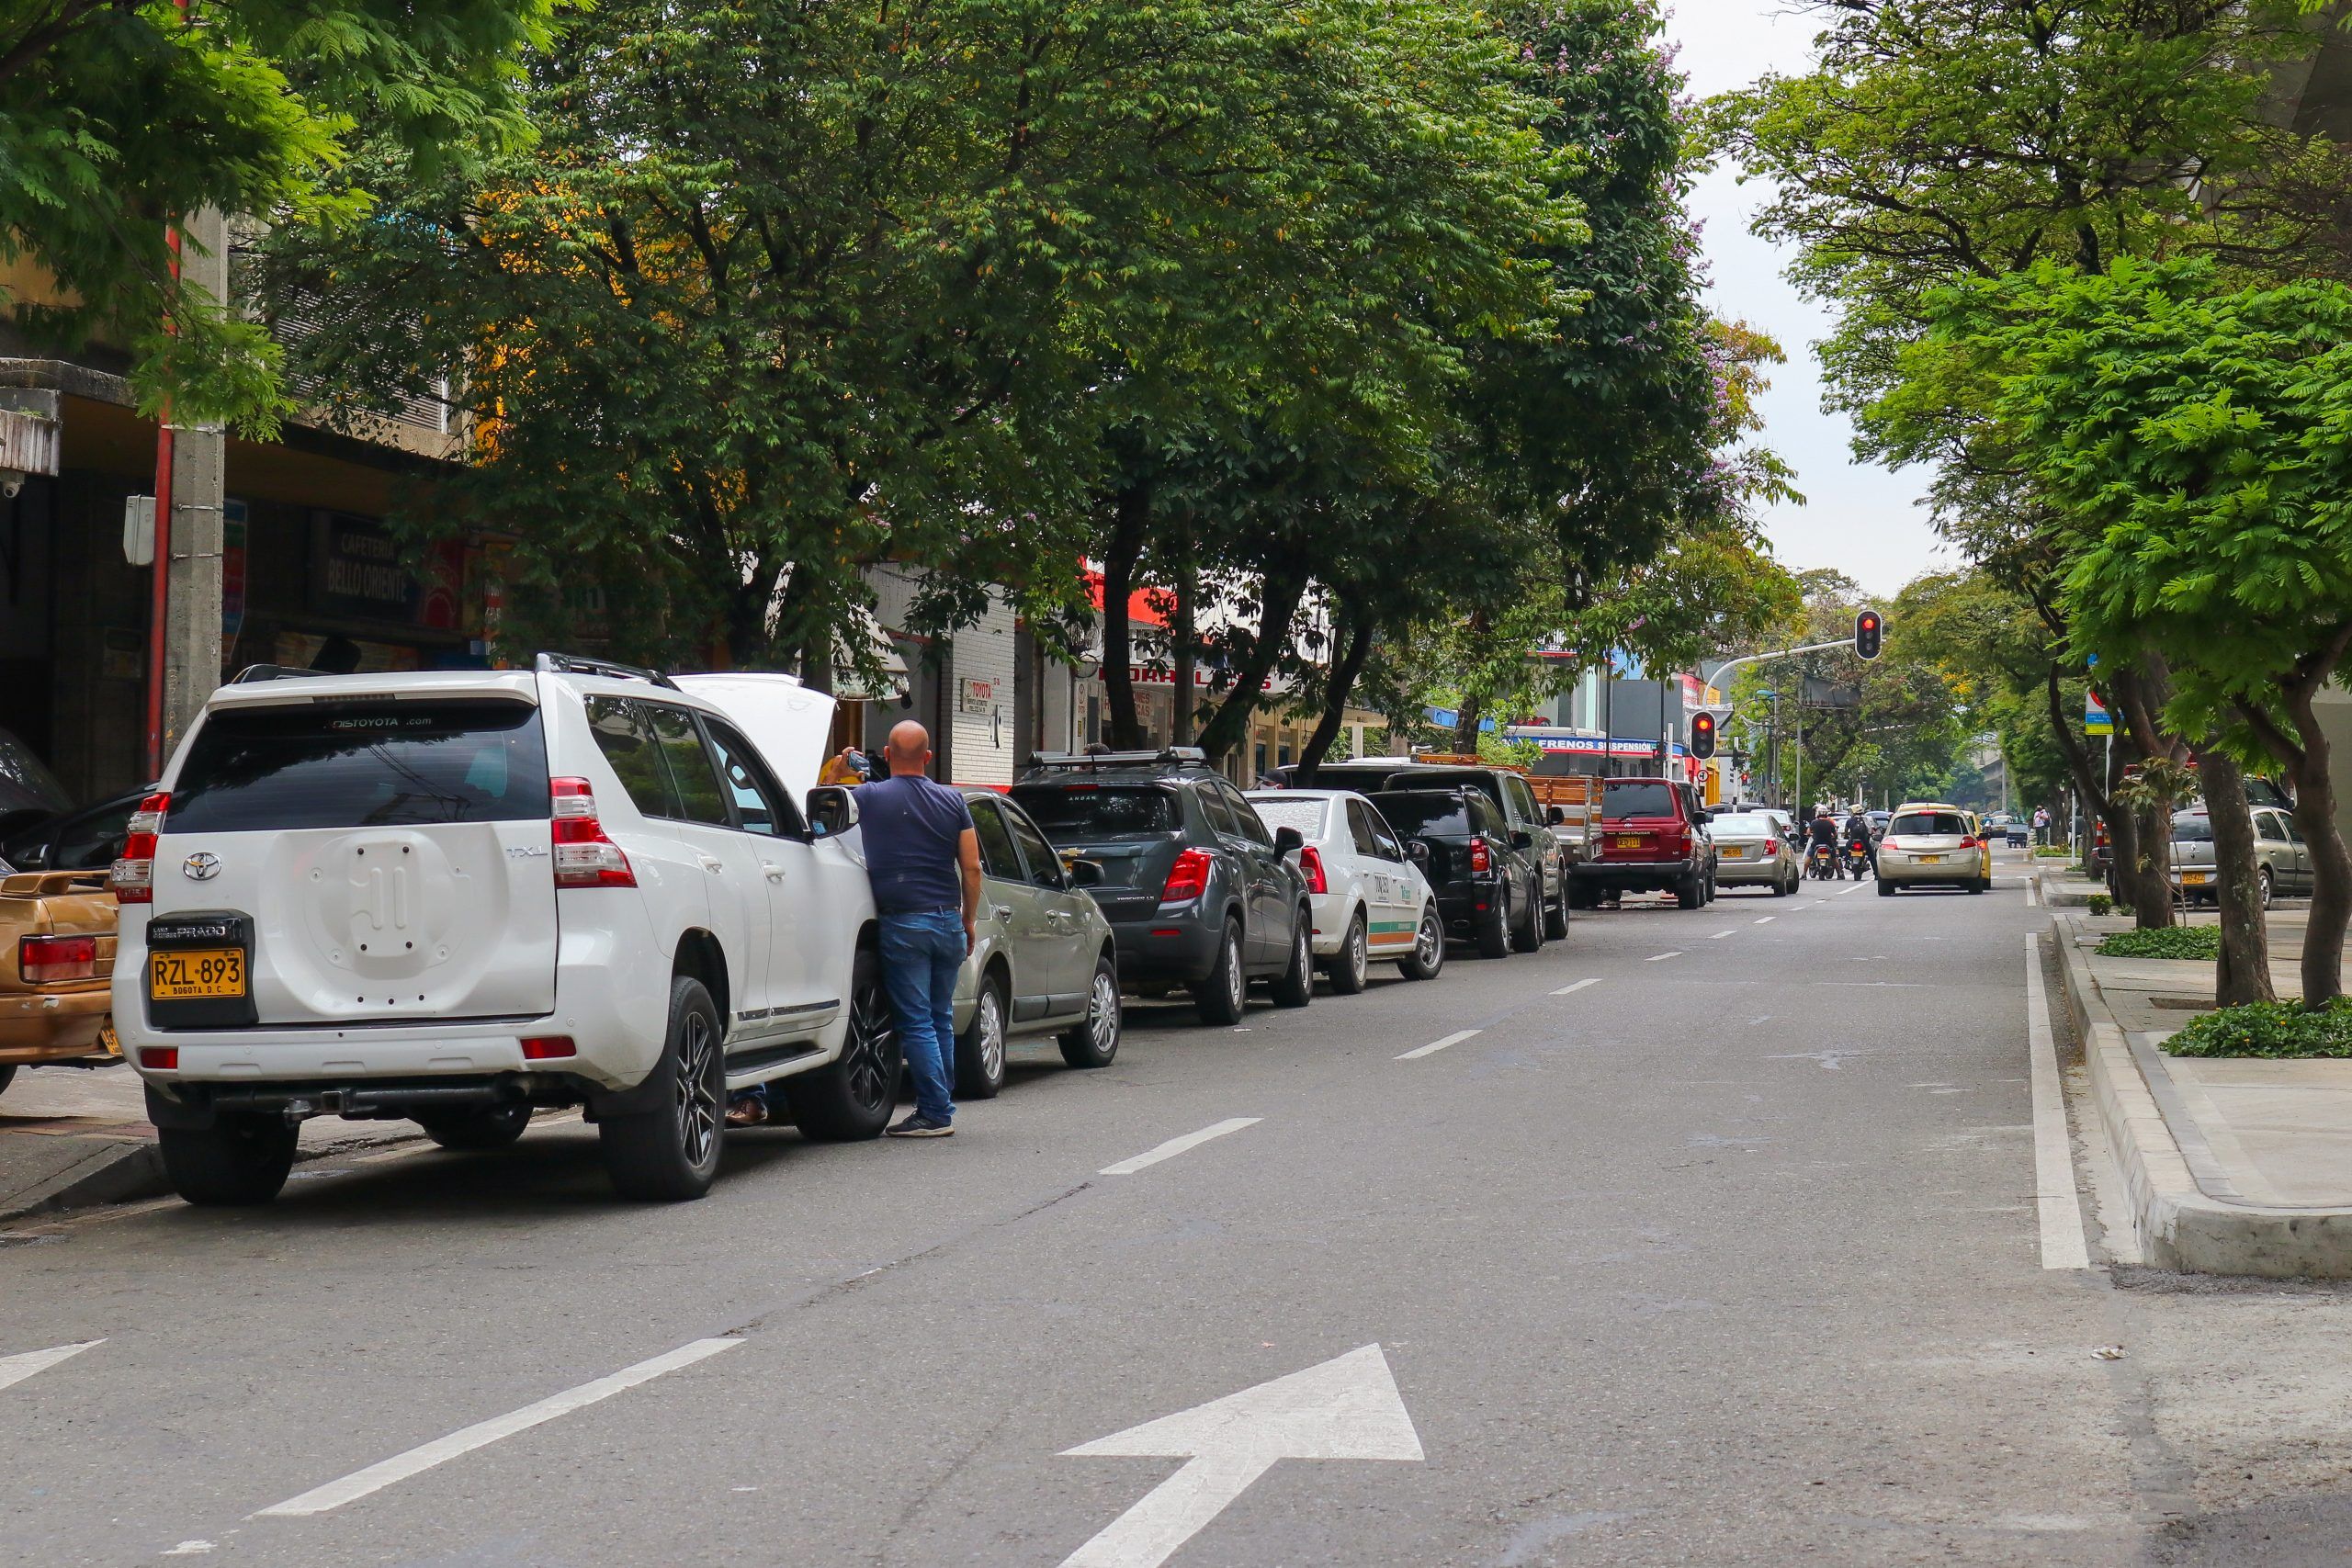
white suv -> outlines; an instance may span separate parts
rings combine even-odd
[[[811,790],[812,829],[767,758],[816,753],[831,702],[783,676],[662,676],[598,661],[540,654],[534,671],[322,675],[263,667],[216,691],[134,820],[113,881],[123,909],[112,1004],[125,1055],[142,1077],[172,1184],[193,1203],[265,1202],[284,1184],[303,1119],[413,1119],[447,1147],[493,1148],[519,1136],[535,1107],[584,1105],[617,1190],[639,1200],[698,1198],[716,1176],[728,1090],[781,1078],[802,1133],[830,1140],[875,1136],[891,1111],[900,1063],[874,953],[871,894],[854,844],[834,836],[855,818],[846,791]]]

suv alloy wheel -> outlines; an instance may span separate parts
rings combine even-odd
[[[172,1188],[187,1203],[205,1206],[242,1206],[268,1202],[280,1191],[290,1171],[300,1128],[275,1116],[256,1113],[220,1112],[210,1127],[199,1129],[167,1127],[158,1128],[160,1153]]]
[[[608,1117],[599,1124],[600,1144],[610,1180],[622,1197],[640,1201],[684,1201],[702,1198],[715,1179],[719,1162],[725,1088],[720,1017],[708,991],[699,979],[683,975],[673,979],[667,1042],[653,1077],[667,1079],[666,1103],[639,1113]]]
[[[1099,959],[1090,989],[1088,1011],[1084,1022],[1061,1033],[1058,1043],[1066,1063],[1072,1067],[1090,1068],[1108,1066],[1117,1054],[1122,1021],[1121,1000],[1114,958],[1107,950]]]
[[[983,976],[976,998],[972,1023],[956,1042],[956,1092],[958,1100],[982,1100],[996,1097],[1005,1080],[1007,1013],[1004,982],[1001,971],[992,968]]]
[[[902,1065],[901,1047],[876,951],[861,947],[854,964],[847,1030],[839,1057],[829,1066],[788,1079],[785,1088],[796,1122],[805,1136],[820,1141],[844,1142],[873,1138],[883,1133],[896,1102]]]
[[[1517,918],[1511,926],[1510,947],[1516,953],[1530,953],[1540,951],[1544,942],[1544,918],[1540,907],[1540,874],[1521,903]]]
[[[1199,1014],[1203,1022],[1214,1025],[1237,1024],[1246,1009],[1247,976],[1242,952],[1242,930],[1238,920],[1227,919],[1221,935],[1217,962],[1209,975],[1193,987]]]
[[[1290,961],[1284,972],[1272,981],[1270,989],[1272,998],[1277,1007],[1302,1008],[1311,1004],[1314,989],[1314,971],[1310,938],[1312,913],[1306,906],[1300,906],[1294,914],[1294,931]]]

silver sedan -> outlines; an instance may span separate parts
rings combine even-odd
[[[1735,814],[1715,818],[1709,826],[1717,849],[1717,886],[1767,885],[1775,897],[1784,897],[1796,890],[1802,868],[1772,818],[1762,815]]]

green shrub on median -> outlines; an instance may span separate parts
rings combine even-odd
[[[2173,1055],[2212,1057],[2327,1058],[2352,1057],[2352,998],[2339,998],[2322,1010],[2307,1010],[2297,1002],[2263,1002],[2224,1009],[2196,1019],[2164,1043],[2164,1050]]]
[[[2101,941],[2096,952],[2102,956],[2213,961],[2220,957],[2221,933],[2219,926],[2176,926],[2151,930],[2137,930],[2109,934]]]
[[[2114,899],[2109,895],[2103,893],[2089,895],[2086,899],[2086,907],[2093,917],[2104,917],[2111,913],[2114,908]]]

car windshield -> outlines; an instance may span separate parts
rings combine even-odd
[[[216,711],[198,728],[173,788],[166,826],[169,832],[277,830],[351,827],[387,827],[548,818],[550,815],[548,776],[539,711],[533,705],[500,699],[288,705]]]
[[[1715,818],[1710,827],[1717,838],[1766,838],[1777,835],[1774,824],[1769,818],[1749,815],[1731,815]]]
[[[1965,834],[1964,820],[1956,813],[1908,813],[1893,818],[1887,832],[1892,837],[1959,836]]]
[[[2210,842],[2212,839],[2211,823],[2209,816],[2204,813],[2183,812],[2174,816],[2171,839],[2176,842]]]
[[[1253,793],[1248,797],[1268,829],[1277,830],[1286,826],[1295,829],[1307,840],[1319,840],[1322,836],[1328,807],[1327,801],[1312,798],[1286,798],[1279,793]]]
[[[1672,785],[1660,782],[1625,781],[1605,783],[1603,796],[1603,816],[1607,818],[1673,817],[1677,815]]]
[[[1049,839],[1074,838],[1109,838],[1158,834],[1177,827],[1173,794],[1157,786],[1117,786],[1074,781],[1070,784],[1022,786],[1011,793]]]
[[[1375,805],[1394,829],[1401,836],[1439,835],[1466,837],[1472,832],[1464,796],[1457,791],[1385,793],[1375,797]]]

